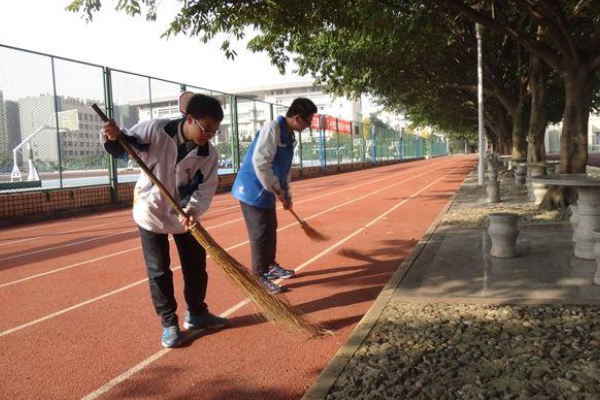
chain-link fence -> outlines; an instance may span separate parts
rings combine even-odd
[[[187,90],[216,97],[223,106],[225,117],[220,127],[220,134],[212,139],[219,155],[219,174],[229,174],[237,171],[257,131],[267,122],[286,112],[286,107],[240,96],[109,68],[101,66],[0,45],[0,193],[29,190],[70,188],[134,182],[140,174],[139,168],[130,160],[113,160],[104,150],[98,138],[102,124],[89,105],[98,103],[120,126],[128,128],[139,122],[155,118],[181,118],[178,100],[180,92]],[[445,154],[447,145],[439,138],[429,144],[427,140],[382,126],[366,129],[362,122],[350,121],[323,115],[315,115],[310,129],[301,133],[294,159],[294,168],[319,167],[324,170],[355,163],[377,163],[381,161],[410,159],[433,155]]]

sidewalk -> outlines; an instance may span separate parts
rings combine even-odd
[[[559,212],[542,212],[526,198],[524,191],[514,185],[508,172],[502,179],[502,203],[495,205],[486,204],[484,189],[477,186],[476,174],[469,175],[446,211],[433,225],[409,258],[405,260],[351,336],[303,399],[434,399],[438,400],[489,399],[600,399],[600,286],[593,285],[592,278],[596,269],[595,262],[572,258],[572,232],[567,215]],[[499,211],[520,213],[518,248],[520,256],[514,259],[496,259],[489,256],[490,241],[487,233],[486,214]]]

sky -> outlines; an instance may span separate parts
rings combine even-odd
[[[238,55],[234,61],[227,59],[219,47],[221,41],[213,41],[203,45],[198,39],[182,36],[172,37],[168,40],[160,37],[167,28],[180,3],[173,0],[163,0],[159,9],[157,21],[150,22],[141,17],[132,18],[123,12],[118,13],[113,10],[117,0],[103,0],[103,9],[94,15],[94,22],[87,23],[80,13],[72,13],[64,10],[71,0],[0,0],[0,44],[7,45],[105,66],[130,72],[191,84],[210,89],[225,91],[284,82],[310,81],[310,77],[301,77],[291,72],[293,65],[284,76],[271,65],[268,56],[263,53],[256,54],[246,50],[244,42],[235,45]]]

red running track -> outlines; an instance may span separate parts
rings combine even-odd
[[[311,318],[336,331],[336,336],[323,339],[309,339],[299,334],[287,332],[261,320],[254,306],[249,305],[210,258],[207,302],[212,312],[230,317],[231,327],[217,332],[205,333],[178,349],[162,349],[159,338],[162,330],[150,302],[138,235],[128,209],[3,230],[0,234],[0,347],[0,399],[258,399],[299,399],[347,338],[391,276],[450,199],[476,161],[475,156],[456,156],[414,162],[294,182],[295,210],[317,228],[333,237],[326,243],[311,243],[289,213],[279,209],[278,260],[284,266],[297,269],[297,278],[283,282],[290,290],[285,296]],[[228,194],[218,195],[202,222],[216,240],[246,266],[251,258],[245,227],[237,202]],[[180,317],[185,311],[177,251],[171,252]]]

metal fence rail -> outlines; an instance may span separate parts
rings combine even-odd
[[[216,97],[224,108],[225,118],[221,126],[221,134],[212,140],[219,154],[219,174],[236,173],[257,130],[265,123],[273,119],[276,111],[284,110],[281,105],[267,103],[228,93],[203,88],[181,82],[175,82],[41,53],[0,45],[0,195],[20,191],[44,190],[109,185],[113,188],[113,195],[115,202],[117,184],[136,181],[140,171],[132,162],[116,161],[105,152],[99,141],[101,122],[89,106],[97,102],[120,126],[130,127],[139,122],[154,118],[177,118],[181,116],[177,103],[178,95],[185,90],[203,93]],[[319,166],[325,171],[328,167],[346,164],[408,159],[447,154],[448,143],[437,136],[424,138],[379,126],[368,129],[360,121],[344,121],[329,116],[328,126],[318,124],[315,129],[301,133],[294,164],[295,168]],[[350,127],[341,129],[342,123],[349,123]]]

